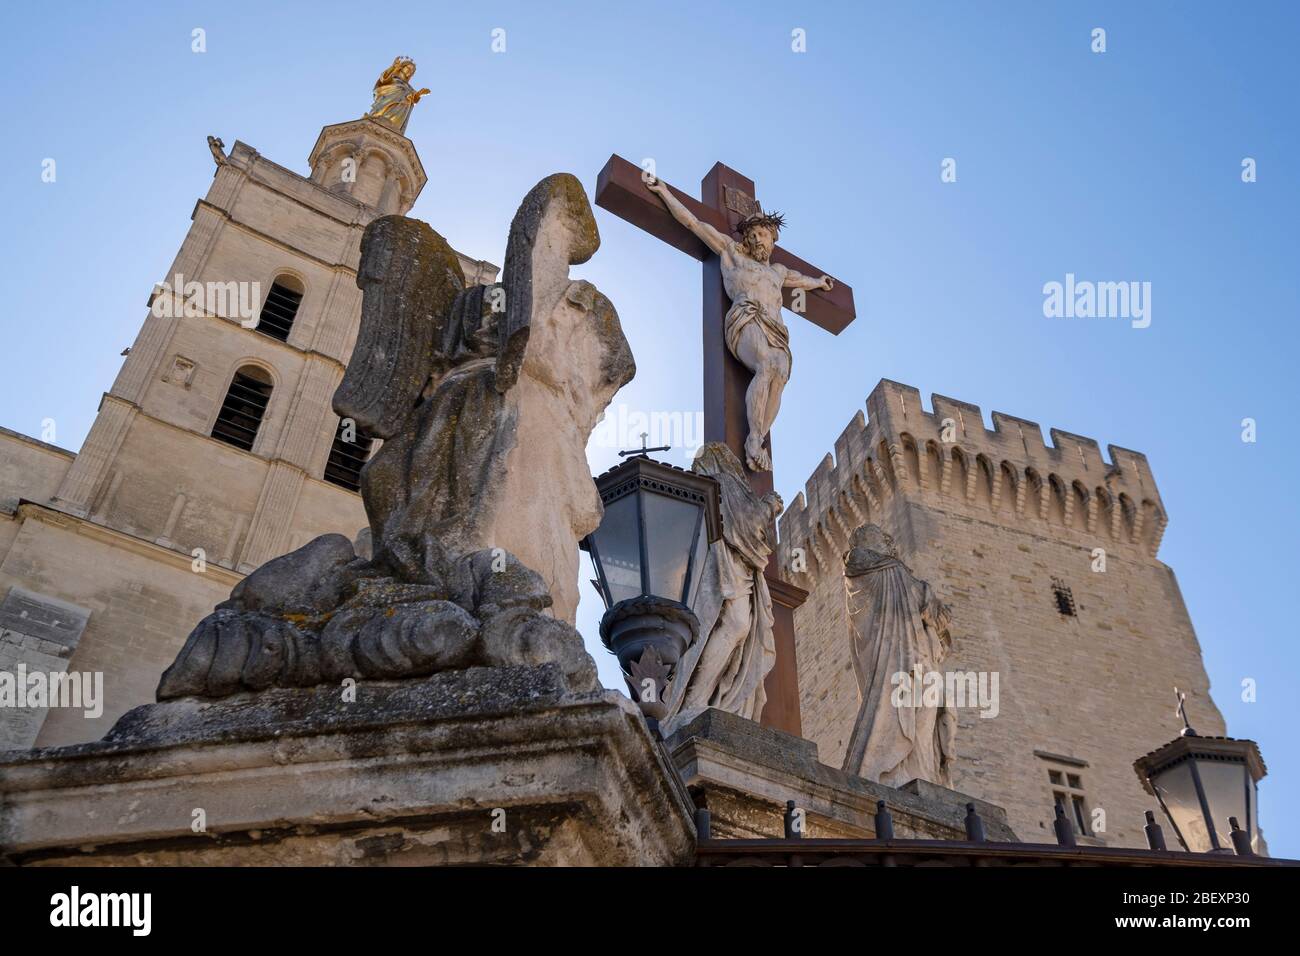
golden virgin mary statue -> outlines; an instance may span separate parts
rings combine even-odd
[[[431,92],[427,87],[414,91],[410,82],[416,70],[416,64],[408,57],[398,56],[380,76],[374,85],[374,101],[366,116],[391,126],[404,134],[412,108],[422,96]]]

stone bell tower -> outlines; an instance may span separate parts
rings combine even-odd
[[[66,744],[98,739],[126,709],[151,701],[159,675],[175,656],[190,629],[251,569],[326,532],[355,536],[365,523],[356,474],[373,448],[345,428],[330,406],[357,336],[362,298],[355,278],[362,232],[376,216],[407,213],[428,181],[414,145],[395,124],[368,116],[323,128],[310,154],[308,177],[275,163],[240,141],[226,154],[220,140],[208,138],[216,172],[177,254],[149,298],[149,310],[78,454],[12,432],[0,430],[0,668],[103,673],[103,715],[93,719],[67,707],[0,712],[0,748]],[[467,281],[493,282],[497,267],[461,256]]]

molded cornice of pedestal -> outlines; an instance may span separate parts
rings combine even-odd
[[[815,743],[711,707],[695,717],[663,725],[666,743],[684,783],[711,811],[713,837],[738,839],[773,838],[783,835],[783,814],[788,800],[807,813],[808,837],[866,839],[875,838],[874,817],[879,800],[886,801],[899,836],[911,839],[964,840],[966,805],[974,802],[991,840],[1017,841],[1001,807],[956,791],[915,779],[896,789],[820,763]]]
[[[140,707],[126,714],[101,742],[0,755],[0,851],[7,862],[82,865],[193,865],[476,864],[678,865],[690,861],[694,844],[691,810],[664,753],[629,700],[611,692],[573,694],[557,666],[473,668],[410,681],[358,683],[351,703],[337,686],[263,691],[211,701],[191,698]],[[199,808],[206,830],[194,832]]]

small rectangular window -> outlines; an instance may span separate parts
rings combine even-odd
[[[1070,822],[1079,836],[1093,836],[1089,824],[1089,812],[1081,774],[1067,772],[1049,767],[1048,774],[1052,797],[1054,817],[1057,811]]]

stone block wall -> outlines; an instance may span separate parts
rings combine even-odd
[[[803,727],[827,764],[840,765],[860,699],[851,665],[842,566],[849,535],[860,524],[874,521],[895,537],[901,558],[952,607],[954,651],[944,669],[998,674],[998,716],[981,718],[977,707],[960,710],[953,787],[1007,808],[1009,821],[1022,840],[1051,842],[1055,792],[1082,795],[1093,840],[1104,845],[1144,846],[1143,810],[1155,808],[1133,773],[1131,761],[1176,735],[1173,686],[1188,692],[1188,709],[1201,733],[1224,733],[1223,719],[1212,701],[1195,634],[1172,571],[1155,557],[1167,518],[1145,455],[1110,445],[1108,462],[1095,441],[1053,429],[1049,447],[1035,423],[994,412],[994,430],[985,429],[979,407],[935,395],[927,412],[916,389],[882,380],[867,401],[869,416],[857,415],[781,519],[778,558],[789,579],[812,592],[795,619]]]

